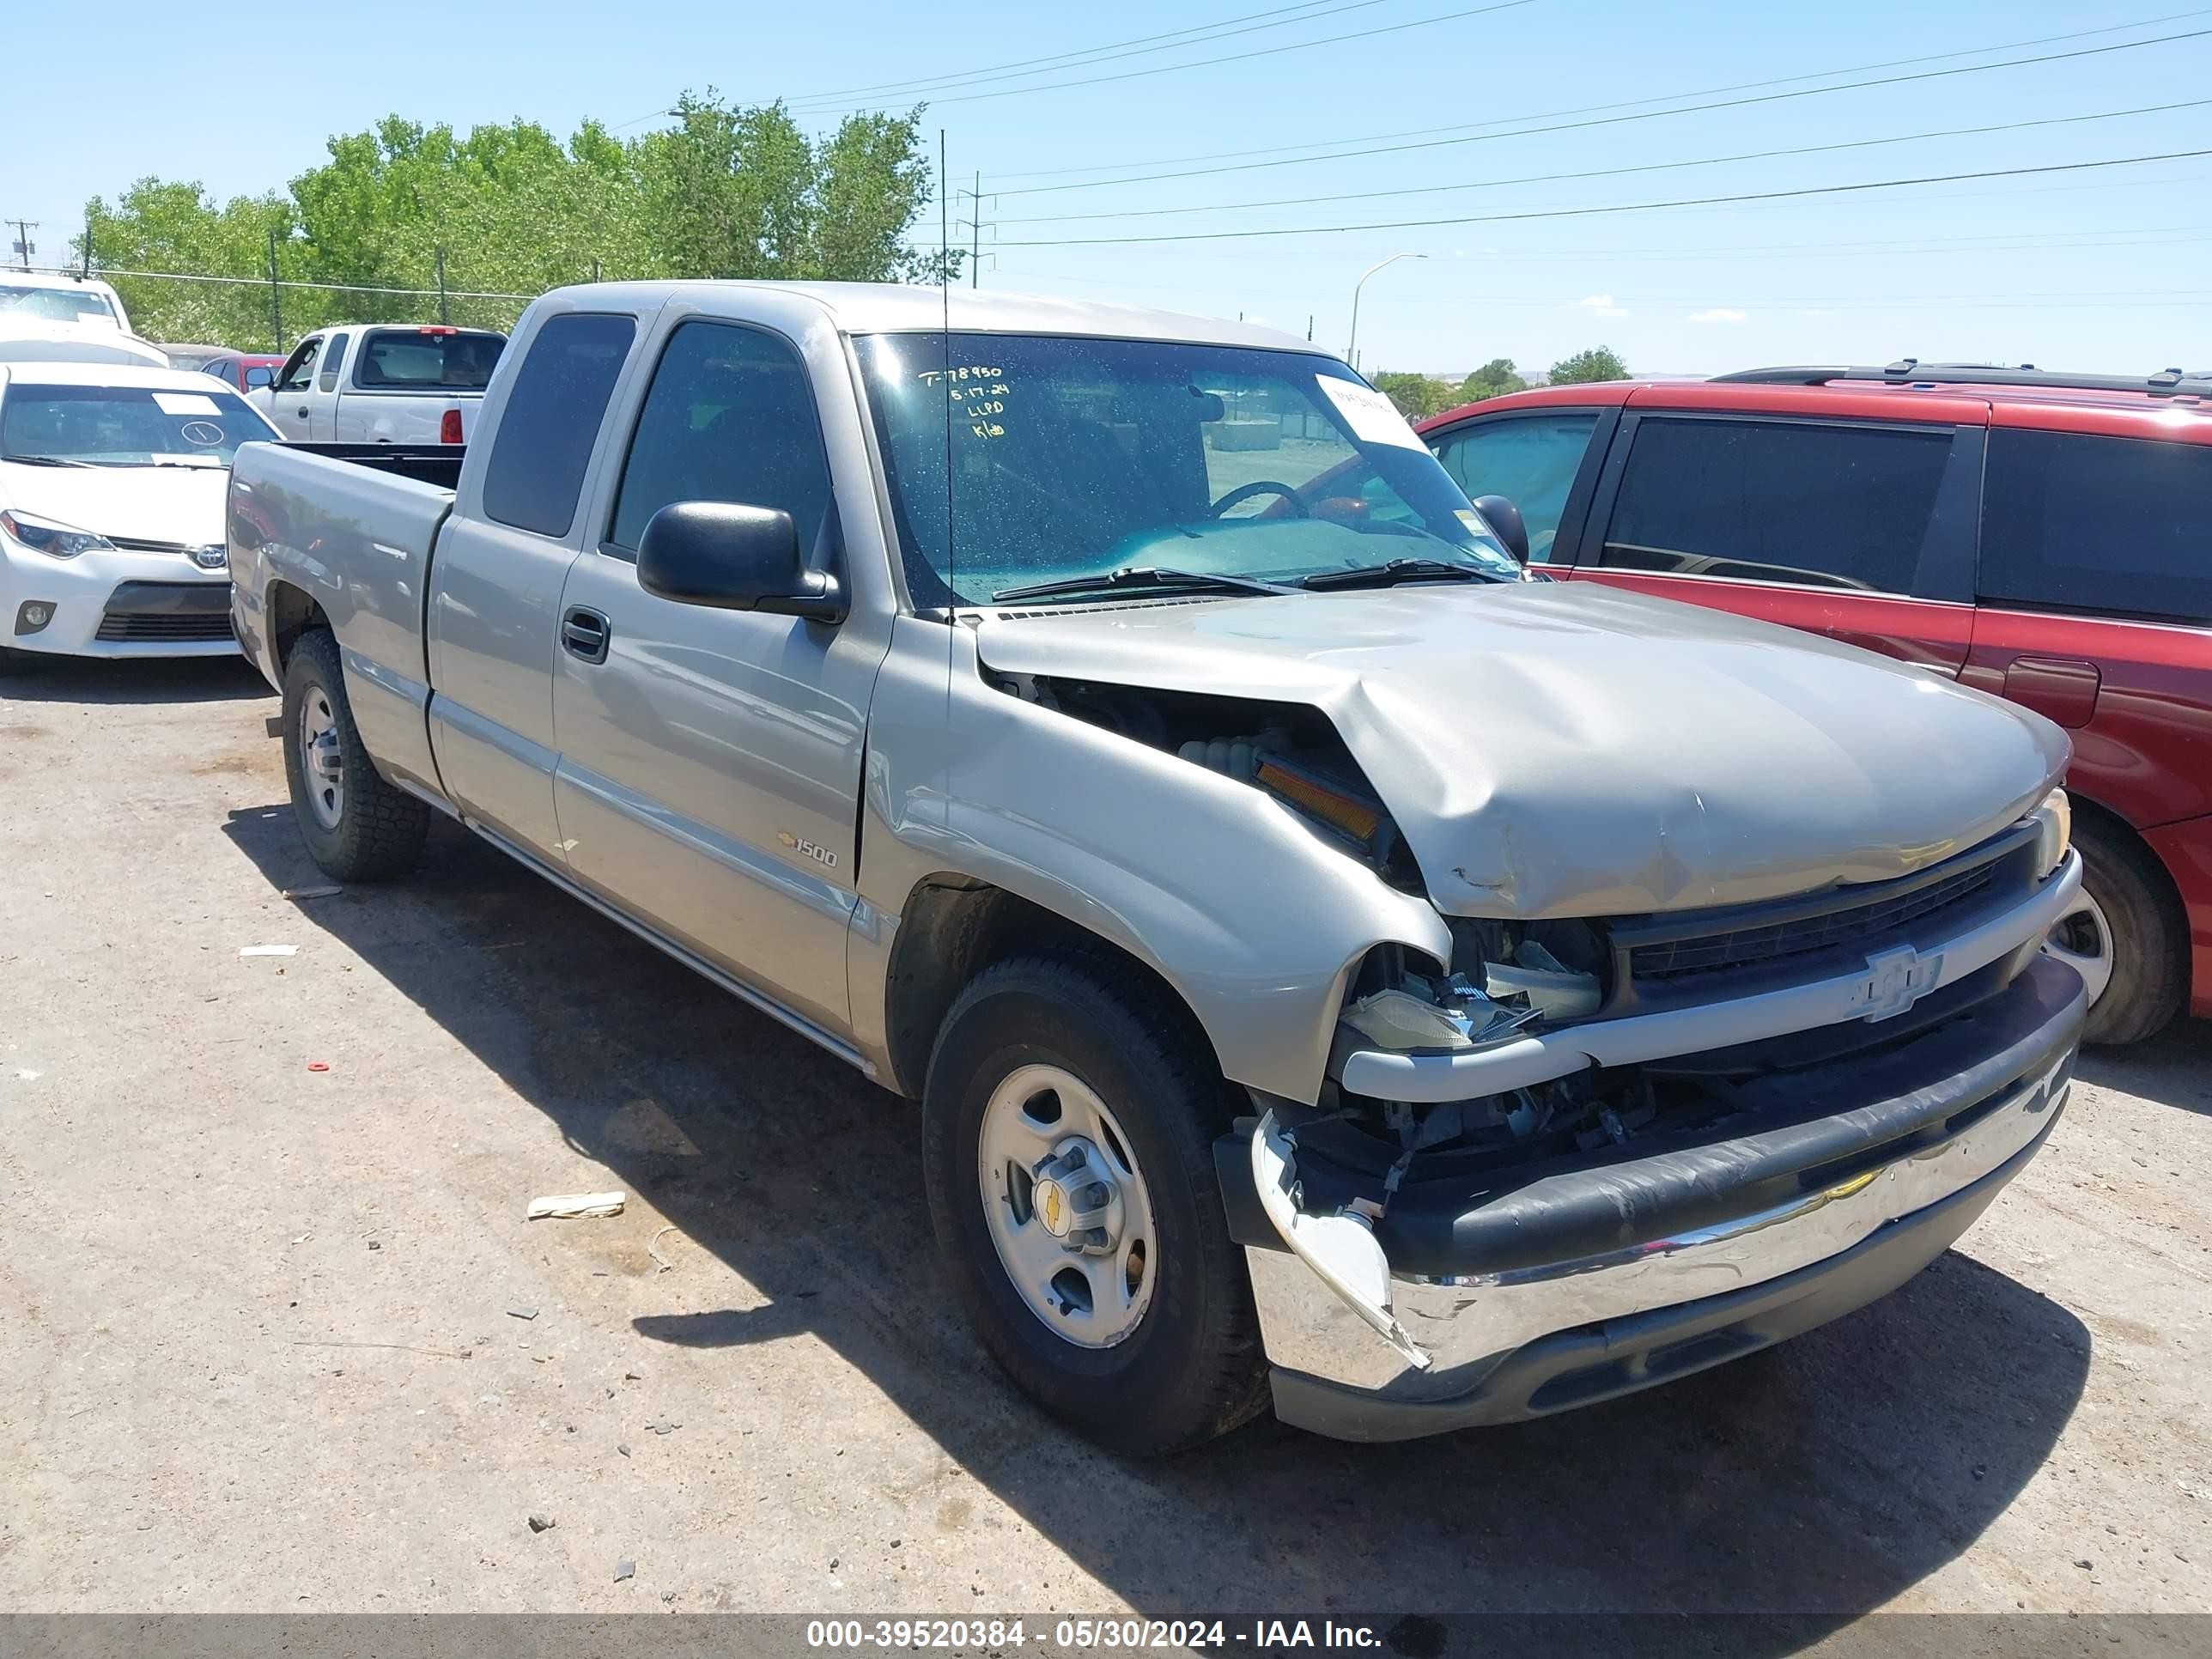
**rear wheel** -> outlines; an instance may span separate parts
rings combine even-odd
[[[2160,1030],[2179,1012],[2186,988],[2181,919],[2162,872],[2132,836],[2077,817],[2074,837],[2084,860],[2084,884],[2072,908],[2051,928],[2044,950],[2076,969],[2088,990],[2090,1007],[2085,1042],[2113,1047],[2141,1041]]]
[[[941,1029],[925,1087],[925,1176],[937,1238],[968,1317],[987,1350],[1027,1395],[1088,1437],[1116,1452],[1150,1456],[1190,1447],[1244,1422],[1265,1404],[1265,1370],[1243,1250],[1230,1238],[1211,1149],[1235,1114],[1237,1101],[1184,1012],[1141,975],[1115,962],[1086,958],[1013,960],[986,970],[958,998]]]
[[[346,696],[335,637],[321,629],[304,635],[295,645],[285,668],[283,727],[288,780],[296,821],[311,856],[325,872],[341,881],[375,880],[403,872],[418,861],[431,811],[425,803],[388,783],[377,773],[356,728]]]

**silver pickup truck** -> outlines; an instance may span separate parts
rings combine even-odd
[[[701,283],[577,287],[536,301],[500,363],[466,450],[248,445],[235,462],[228,528],[238,638],[284,698],[282,728],[299,830],[320,866],[344,881],[404,872],[440,811],[922,1109],[927,1193],[949,1274],[981,1340],[1023,1390],[1085,1435],[1131,1454],[1188,1447],[1260,1411],[1340,1437],[1388,1439],[1551,1413],[1694,1372],[1862,1306],[1942,1253],[2038,1151],[2063,1109],[2084,1008],[2079,978],[2038,947],[2080,883],[2054,726],[1915,668],[1729,616],[1528,575],[1509,503],[1470,504],[1385,401],[1338,360],[1273,331],[1118,307],[891,288]]]

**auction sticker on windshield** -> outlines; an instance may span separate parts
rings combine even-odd
[[[1318,386],[1348,422],[1356,438],[1364,441],[1383,443],[1424,452],[1426,447],[1386,396],[1364,385],[1331,376],[1316,376]]]
[[[221,411],[212,397],[197,393],[177,393],[157,391],[153,393],[154,401],[164,413],[173,416],[217,416]]]

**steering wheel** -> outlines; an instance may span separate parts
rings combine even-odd
[[[1210,505],[1209,516],[1218,519],[1229,509],[1258,495],[1271,493],[1280,496],[1297,517],[1311,517],[1309,508],[1293,488],[1277,481],[1258,480],[1237,487]]]

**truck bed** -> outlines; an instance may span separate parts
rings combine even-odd
[[[425,721],[429,690],[424,629],[428,568],[437,534],[451,509],[463,451],[460,446],[252,443],[240,447],[233,467],[227,533],[234,583],[234,617],[242,648],[274,684],[283,684],[282,639],[310,606],[319,610],[340,642],[354,717],[365,744],[394,777],[434,781]]]

